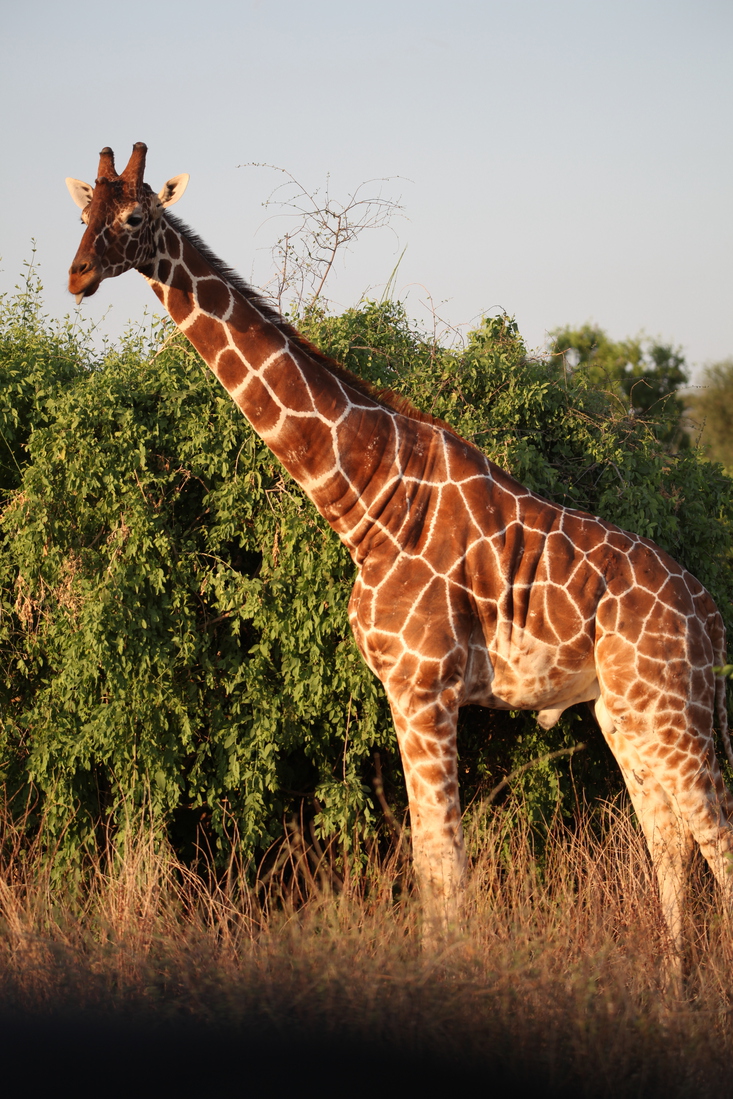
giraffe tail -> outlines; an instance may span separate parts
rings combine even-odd
[[[718,715],[718,719],[726,755],[731,768],[733,768],[733,750],[728,726],[727,715],[727,702],[726,679],[723,675],[716,676],[716,696]]]
[[[719,728],[725,751],[729,764],[733,769],[733,750],[728,723],[726,676],[720,673],[715,676],[715,697]],[[713,633],[713,641],[716,667],[722,668],[726,663],[726,633],[721,616],[718,611],[715,618]]]

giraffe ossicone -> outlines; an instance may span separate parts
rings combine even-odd
[[[733,799],[725,786],[715,752],[713,727],[715,712],[730,765],[733,759],[727,724],[725,683],[712,669],[725,663],[725,631],[720,614],[702,584],[653,543],[592,516],[547,502],[520,485],[446,425],[389,396],[378,395],[307,342],[248,286],[227,268],[167,209],[181,197],[189,176],[175,176],[156,194],[143,180],[146,146],[137,142],[125,171],[117,175],[111,149],[102,150],[96,185],[66,180],[87,227],[69,274],[69,288],[79,301],[95,292],[102,280],[136,268],[254,427],[346,545],[358,570],[350,605],[350,622],[363,657],[385,686],[395,723],[409,797],[414,860],[427,923],[439,934],[458,921],[465,874],[456,749],[457,710],[464,704],[537,711],[540,723],[549,728],[570,705],[589,702],[623,775],[655,865],[664,914],[675,952],[681,948],[684,886],[692,843],[697,842],[728,902],[733,902]]]

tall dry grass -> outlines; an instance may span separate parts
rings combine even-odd
[[[108,1021],[112,1034],[136,1019],[152,1034],[180,1026],[239,1035],[239,1040],[268,1050],[269,1063],[295,1048],[326,1050],[318,1065],[364,1050],[379,1065],[373,1091],[391,1095],[390,1082],[423,1070],[488,1085],[541,1087],[542,1095],[693,1096],[730,1094],[733,1043],[730,997],[733,951],[730,914],[721,911],[704,866],[695,864],[690,892],[687,979],[684,989],[665,990],[663,978],[664,933],[644,844],[625,809],[609,806],[572,824],[553,822],[547,842],[540,846],[515,807],[473,822],[467,830],[472,864],[464,930],[436,952],[419,946],[419,910],[411,894],[409,863],[399,845],[386,857],[370,846],[354,849],[348,858],[292,820],[285,842],[258,877],[233,862],[227,873],[214,872],[204,859],[195,870],[180,863],[157,835],[140,828],[84,873],[59,879],[59,865],[40,839],[27,851],[6,819],[0,847],[0,1014],[6,1019]],[[348,1090],[360,1095],[358,1071]],[[317,1093],[329,1095],[326,1076]]]

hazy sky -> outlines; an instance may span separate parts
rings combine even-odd
[[[3,163],[1,174],[0,291],[13,289],[35,238],[49,313],[60,316],[74,308],[64,283],[81,234],[78,214],[63,184],[67,174],[93,182],[101,146],[112,145],[121,171],[136,140],[149,144],[147,180],[157,189],[172,175],[189,171],[192,183],[175,211],[241,274],[263,282],[269,275],[268,249],[280,231],[260,205],[277,181],[271,172],[241,165],[253,161],[281,165],[315,188],[330,174],[332,195],[340,197],[369,177],[401,176],[384,190],[404,203],[407,218],[357,244],[329,289],[338,306],[352,305],[369,288],[378,296],[405,245],[395,287],[413,314],[422,315],[429,294],[444,320],[462,325],[500,307],[515,315],[529,346],[540,348],[553,327],[595,321],[617,339],[644,331],[681,347],[693,366],[733,354],[733,237],[731,215],[733,84],[733,4],[728,0],[391,0],[357,4],[344,0],[189,0],[63,5],[54,0],[0,1]],[[141,277],[131,273],[107,283],[81,308],[114,334],[158,304]]]

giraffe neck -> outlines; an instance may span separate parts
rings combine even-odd
[[[250,288],[209,253],[208,249],[176,219],[166,214],[158,227],[154,261],[139,268],[173,319],[217,377],[259,435],[353,552],[364,532],[363,494],[372,481],[392,477],[398,446],[399,422],[405,419],[370,393],[369,388],[325,357],[300,336]]]

